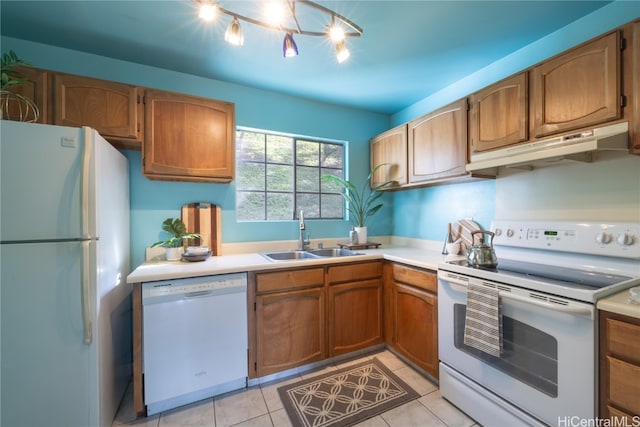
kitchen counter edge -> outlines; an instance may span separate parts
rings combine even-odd
[[[436,271],[438,263],[448,259],[461,258],[443,255],[438,251],[420,248],[402,247],[389,247],[382,249],[359,250],[360,255],[342,257],[274,262],[269,261],[257,253],[252,253],[211,257],[201,262],[189,262],[177,261],[171,262],[163,260],[145,262],[127,276],[127,283],[131,284],[192,277],[197,277],[242,272],[271,270],[356,262],[384,259],[430,270]]]
[[[640,319],[640,305],[630,302],[629,288],[617,293],[609,296],[602,299],[597,302],[597,309],[628,316]]]

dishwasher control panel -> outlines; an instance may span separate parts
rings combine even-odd
[[[184,297],[182,298],[196,297],[219,293],[236,292],[245,292],[247,287],[247,277],[246,273],[235,273],[230,274],[177,279],[143,283],[142,286],[142,295],[143,303],[150,302],[151,299],[155,299],[167,297]]]

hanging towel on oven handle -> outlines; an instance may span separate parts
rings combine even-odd
[[[498,290],[481,285],[469,283],[467,290],[467,300],[464,335],[464,344],[482,351],[493,356],[500,357],[502,353],[502,323],[501,304]]]

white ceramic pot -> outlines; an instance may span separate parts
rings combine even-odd
[[[356,227],[354,228],[357,234],[357,242],[359,245],[363,245],[367,243],[368,243],[368,237],[367,232],[368,234],[368,229],[365,225],[365,227]]]
[[[166,248],[166,257],[168,261],[176,261],[180,260],[183,252],[183,247],[168,247],[170,248]]]

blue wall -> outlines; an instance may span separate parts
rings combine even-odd
[[[234,102],[236,106],[236,125],[339,140],[349,141],[348,164],[350,177],[357,181],[365,180],[369,167],[369,138],[393,126],[410,120],[451,102],[540,61],[640,16],[640,1],[617,1],[491,65],[390,117],[361,110],[350,109],[179,73],[6,37],[2,37],[2,51],[12,49],[36,66],[53,70]],[[160,224],[167,216],[179,217],[181,205],[196,201],[208,201],[222,206],[223,242],[290,240],[298,238],[295,222],[270,223],[268,227],[261,223],[235,223],[235,185],[150,181],[141,174],[141,152],[125,151],[130,163],[131,194],[132,266],[140,264],[144,258],[144,247],[160,239]],[[393,235],[438,240],[443,239],[447,222],[471,217],[486,227],[495,215],[496,197],[495,180],[400,191],[385,195],[387,205],[371,226],[371,235]],[[315,221],[309,225],[311,237],[345,237],[350,225],[343,221]]]
[[[614,2],[492,64],[391,116],[391,126],[397,126],[466,96],[484,87],[525,69],[552,56],[628,22],[640,17],[640,1],[614,1]],[[463,218],[472,218],[485,227],[489,226],[491,221],[495,216],[496,197],[508,200],[508,195],[496,195],[495,181],[458,184],[398,192],[394,193],[393,204],[393,235],[436,240],[442,239],[445,234],[447,223]]]
[[[389,128],[389,116],[327,104],[179,73],[11,38],[2,37],[2,51],[12,49],[38,67],[70,73],[234,102],[236,109],[236,125],[343,141],[348,141],[348,172],[351,179],[361,183],[369,173],[369,138]],[[298,231],[295,221],[272,223],[267,227],[262,223],[235,223],[235,184],[221,184],[150,181],[141,174],[141,152],[126,150],[125,154],[130,162],[131,237],[132,266],[138,266],[144,259],[144,248],[161,238],[161,222],[168,217],[179,217],[182,204],[198,201],[206,201],[222,206],[222,238],[224,243],[231,242],[280,240],[296,240]],[[308,224],[311,238],[347,236],[351,225],[344,221],[313,221]],[[375,235],[387,235],[391,233],[391,207],[387,206],[372,227],[371,233]]]

